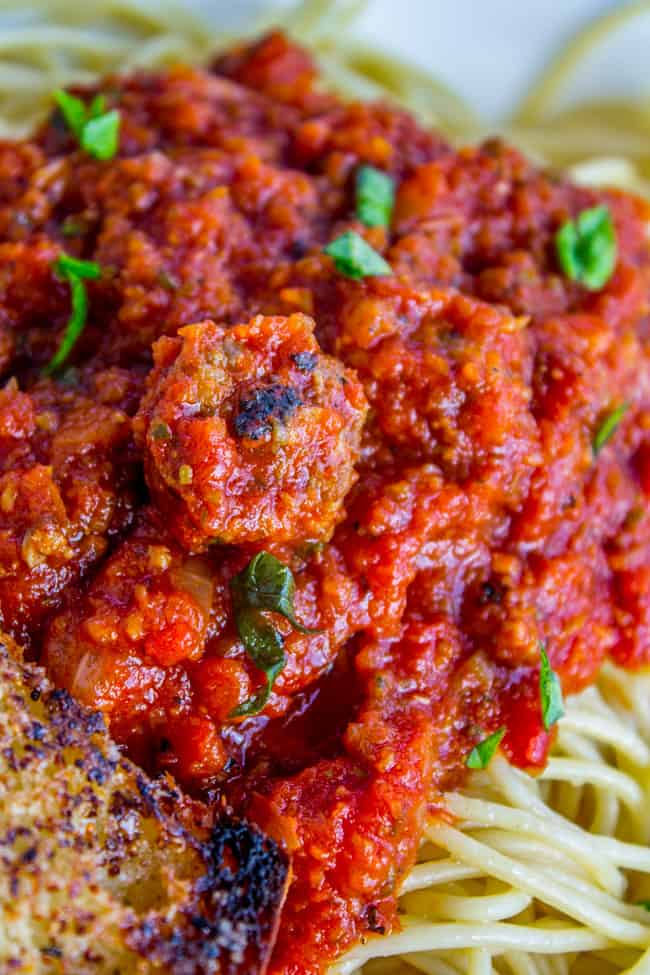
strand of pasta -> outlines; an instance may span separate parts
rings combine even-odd
[[[482,867],[492,876],[543,901],[557,910],[583,923],[586,927],[594,929],[612,941],[644,947],[650,945],[650,927],[636,922],[626,920],[594,903],[584,904],[565,882],[542,874],[534,867],[514,860],[481,843],[469,834],[453,827],[440,823],[428,827],[427,835],[449,853],[463,862]]]
[[[369,939],[366,944],[354,949],[344,960],[330,970],[330,975],[349,975],[357,968],[372,958],[379,957],[402,956],[408,959],[412,953],[464,949],[470,947],[484,947],[493,952],[517,951],[543,954],[591,951],[610,946],[611,940],[586,928],[569,925],[545,926],[530,926],[506,923],[476,924],[451,923],[429,924],[404,916],[402,920],[402,930],[395,934],[377,939]]]
[[[559,94],[583,61],[598,45],[627,23],[650,11],[650,0],[634,0],[588,24],[546,67],[542,75],[533,85],[530,92],[522,101],[512,119],[514,124],[522,124],[533,123],[549,114]]]
[[[542,954],[551,953],[563,954],[576,951],[590,951],[611,946],[611,940],[586,928],[567,925],[547,927],[500,923],[494,924],[464,924],[460,923],[438,924],[424,924],[405,915],[402,919],[402,930],[397,933],[377,939],[372,939],[349,954],[347,959],[330,969],[330,975],[347,975],[372,958],[399,955],[406,957],[416,952],[465,949],[469,947],[485,947],[492,952],[519,951]]]
[[[19,137],[29,132],[50,107],[51,92],[55,89],[81,83],[88,83],[105,73],[137,66],[155,67],[183,61],[197,63],[203,61],[218,42],[215,33],[179,5],[142,0],[96,0],[85,6],[73,0],[30,0],[17,12],[16,0],[0,0],[0,135]]]
[[[629,761],[639,765],[645,765],[650,764],[650,750],[637,731],[621,722],[614,726],[602,713],[590,712],[577,707],[567,713],[560,727],[560,738],[567,732],[574,732],[592,739],[599,744],[605,744],[613,747]]]
[[[348,974],[370,957],[398,954],[410,967],[423,972],[471,975],[473,970],[524,975],[568,975],[576,952],[566,951],[554,933],[548,944],[558,950],[544,959],[537,948],[501,950],[489,941],[481,946],[480,956],[468,941],[463,952],[449,947],[445,930],[451,914],[460,928],[469,916],[479,917],[481,902],[495,911],[481,922],[489,929],[505,925],[542,931],[548,940],[550,912],[559,911],[567,922],[582,922],[584,930],[612,941],[590,949],[588,975],[616,971],[650,975],[650,951],[637,952],[650,943],[650,929],[646,910],[622,898],[628,882],[625,870],[650,872],[650,859],[645,843],[645,831],[616,799],[613,807],[617,822],[606,824],[613,836],[585,833],[579,823],[567,822],[552,805],[569,779],[582,807],[588,793],[605,800],[612,779],[634,814],[643,800],[643,770],[650,766],[648,745],[642,729],[632,724],[643,703],[636,689],[636,679],[647,689],[650,683],[645,676],[633,678],[609,666],[601,690],[591,689],[570,702],[564,729],[561,722],[556,754],[542,780],[533,780],[496,756],[487,772],[475,773],[463,795],[446,796],[448,809],[460,816],[459,828],[433,822],[427,831],[428,855],[435,856],[435,842],[448,856],[419,864],[403,886],[403,909],[410,922],[405,930],[377,944],[374,938],[333,971]],[[428,939],[428,949],[407,950],[402,944],[416,935]],[[621,840],[615,836],[622,820],[640,845]],[[509,897],[513,909],[524,908],[509,918],[497,908],[507,909]],[[514,898],[514,893],[527,895],[528,906]],[[626,941],[636,948],[614,947]],[[496,893],[494,883],[507,885]],[[612,763],[616,755],[624,767]]]

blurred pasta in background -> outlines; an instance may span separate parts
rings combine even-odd
[[[0,134],[23,137],[48,110],[53,89],[90,81],[111,71],[171,65],[180,62],[205,65],[214,51],[234,40],[232,34],[218,32],[180,3],[151,0],[95,0],[92,5],[81,5],[73,0],[32,0],[19,7],[14,0],[0,0]],[[590,101],[562,106],[575,74],[591,53],[636,19],[650,15],[650,0],[635,0],[618,8],[584,28],[555,58],[512,115],[495,128],[538,159],[569,169],[577,181],[621,186],[650,193],[650,97]],[[496,130],[482,121],[469,104],[436,77],[435,54],[429,72],[355,40],[355,22],[373,0],[310,0],[277,10],[271,5],[261,17],[252,19],[246,30],[250,37],[271,26],[280,26],[315,52],[327,82],[346,95],[366,99],[388,97],[409,108],[423,120],[458,141],[472,141]]]

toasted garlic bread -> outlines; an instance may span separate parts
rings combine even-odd
[[[122,756],[107,734],[101,717],[80,707],[66,693],[53,689],[39,668],[19,664],[8,652],[8,640],[0,640],[0,973],[46,973],[50,975],[150,975],[258,975],[264,971],[273,942],[287,878],[287,863],[279,849],[251,825],[227,818],[210,827],[206,809],[182,796],[171,782],[153,782]]]

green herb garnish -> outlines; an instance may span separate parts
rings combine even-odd
[[[558,230],[555,240],[557,256],[562,270],[567,277],[582,284],[590,290],[600,290],[610,278],[615,268],[617,256],[617,244],[615,230],[608,207],[602,205],[585,210],[574,220],[569,220]]]
[[[637,906],[643,907],[646,911],[650,912],[650,900],[646,899],[642,899],[635,902]]]
[[[338,271],[347,277],[357,280],[365,277],[389,275],[393,272],[390,266],[379,253],[372,248],[361,236],[353,231],[347,231],[337,238],[324,248],[324,252],[334,260],[334,264]]]
[[[294,608],[295,584],[291,570],[268,552],[261,552],[250,561],[246,568],[232,579],[231,588],[236,626],[241,640],[250,658],[266,674],[266,685],[258,694],[246,700],[231,713],[231,718],[258,714],[268,701],[274,682],[286,663],[283,635],[261,615],[263,611],[275,612],[285,617],[297,631],[307,634],[320,632],[306,627],[296,620]]]
[[[97,263],[78,259],[66,254],[61,254],[53,266],[56,276],[69,283],[71,296],[71,312],[60,344],[54,356],[43,370],[45,375],[51,375],[59,371],[65,363],[84,328],[86,323],[88,307],[88,298],[84,280],[97,280],[101,275],[101,268]]]
[[[61,113],[68,127],[79,141],[81,138],[82,132],[88,118],[88,111],[84,102],[80,99],[70,94],[62,89],[58,89],[53,94],[53,98]]]
[[[629,403],[623,403],[605,416],[602,420],[593,438],[592,447],[594,453],[596,456],[612,437],[616,431],[629,407]]]
[[[68,254],[62,253],[54,264],[54,271],[62,278],[76,277],[80,279],[93,280],[98,280],[101,276],[101,268],[99,264],[95,262],[78,259]]]
[[[88,108],[82,100],[61,89],[54,92],[54,99],[66,123],[82,148],[94,158],[104,161],[112,159],[116,155],[119,145],[120,113],[116,110],[105,112],[105,97],[97,94]]]
[[[467,768],[472,769],[486,769],[489,765],[506,732],[506,727],[501,727],[495,732],[484,739],[475,746],[468,755],[465,763]]]
[[[369,227],[390,226],[394,204],[395,190],[392,178],[380,170],[368,165],[364,165],[359,168],[356,175],[356,212],[360,221]]]
[[[170,427],[164,422],[158,422],[151,427],[151,434],[154,440],[166,440],[171,439],[172,435]]]
[[[286,657],[284,651],[284,637],[272,624],[268,623],[258,611],[244,609],[237,614],[236,621],[238,632],[249,656],[260,670],[266,674],[266,684],[258,693],[246,700],[231,712],[231,717],[239,717],[255,715],[263,709],[268,701],[276,679],[286,664]]]
[[[544,644],[540,643],[540,653],[541,659],[539,681],[541,708],[544,727],[547,732],[565,714],[562,693],[559,677],[552,669]]]

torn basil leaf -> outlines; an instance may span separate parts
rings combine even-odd
[[[354,280],[359,280],[366,277],[390,275],[392,271],[391,267],[381,255],[362,237],[354,231],[347,231],[335,239],[324,248],[324,253],[331,257],[337,270],[342,274]]]
[[[103,161],[112,159],[117,153],[119,147],[120,113],[116,110],[105,112],[106,102],[105,95],[96,95],[88,108],[82,100],[59,88],[53,95],[54,100],[70,130],[81,147],[93,158]]]
[[[65,364],[86,324],[88,309],[88,298],[84,280],[97,280],[101,275],[101,267],[96,262],[81,260],[62,253],[53,265],[56,276],[69,283],[71,298],[71,311],[58,349],[43,371],[45,375],[52,375],[60,371]]]
[[[489,765],[506,732],[506,727],[501,727],[495,732],[485,738],[472,749],[466,759],[466,767],[470,769],[486,769]]]
[[[558,261],[563,272],[569,279],[578,282],[588,289],[596,291],[602,289],[614,272],[617,258],[617,243],[615,230],[608,207],[601,205],[582,211],[575,220],[567,220],[557,232],[555,240]]]
[[[540,653],[541,659],[539,681],[542,716],[544,727],[547,731],[564,716],[565,712],[560,681],[558,676],[552,669],[544,644],[540,644]]]
[[[370,165],[362,165],[356,173],[356,212],[358,219],[368,227],[389,226],[391,221],[394,206],[395,194],[394,181],[390,176]]]
[[[592,449],[596,456],[613,436],[618,428],[629,407],[629,403],[623,403],[603,417],[594,435],[592,443]]]
[[[291,570],[268,552],[261,552],[253,558],[244,571],[232,580],[232,588],[236,606],[240,605],[275,612],[285,617],[297,631],[306,634],[315,633],[320,631],[306,627],[296,619],[294,607],[295,584]]]
[[[249,657],[266,676],[266,684],[263,689],[233,710],[230,716],[234,718],[254,715],[260,712],[267,703],[275,681],[286,662],[283,636],[263,615],[264,611],[275,612],[285,617],[297,631],[307,634],[320,632],[304,626],[296,620],[294,608],[295,583],[290,569],[269,553],[261,552],[252,559],[243,571],[234,577],[231,582],[235,620],[239,636]]]

